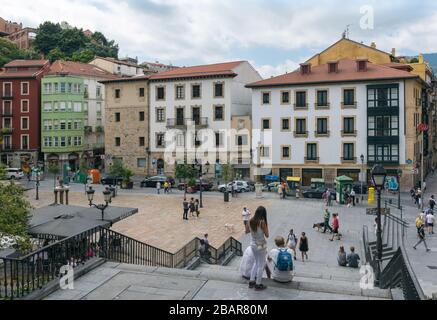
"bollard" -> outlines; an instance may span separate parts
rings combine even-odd
[[[58,190],[55,189],[54,191],[55,197],[55,202],[54,202],[57,206],[58,202]]]
[[[63,206],[64,202],[63,199],[64,201],[64,190],[60,190],[60,204],[62,204]]]
[[[368,204],[374,204],[375,200],[374,196],[375,190],[373,187],[369,187],[371,188],[368,188]]]
[[[66,205],[70,204],[69,203],[68,198],[68,194],[69,190],[68,189],[65,191],[66,195],[66,199],[65,197],[66,201]]]

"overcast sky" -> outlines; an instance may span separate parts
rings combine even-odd
[[[0,0],[0,16],[6,19],[22,22],[26,26],[36,26],[47,20],[57,22],[65,21],[80,28],[103,32],[107,37],[116,41],[120,47],[119,56],[138,57],[140,61],[157,61],[182,66],[236,60],[248,60],[256,67],[264,78],[294,70],[297,65],[339,39],[349,24],[349,38],[369,45],[373,40],[379,49],[390,52],[394,46],[399,54],[414,55],[421,53],[437,52],[437,1],[433,0],[380,0],[376,1],[340,0],[195,0]],[[364,6],[371,6],[374,11],[374,29],[361,29],[360,22],[364,14],[359,11]]]

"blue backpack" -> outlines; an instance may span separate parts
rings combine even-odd
[[[285,271],[292,270],[293,268],[292,260],[292,256],[288,251],[287,249],[279,249],[279,251],[276,264],[276,268],[280,271]]]

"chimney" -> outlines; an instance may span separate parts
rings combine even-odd
[[[376,49],[376,43],[374,42],[372,42],[371,45],[372,48]]]
[[[300,64],[300,71],[302,75],[306,74],[310,74],[311,72],[311,63],[304,63]]]
[[[424,58],[423,54],[419,54],[418,58],[418,62],[420,63],[424,63]]]
[[[368,61],[367,59],[357,59],[356,61],[357,67],[357,71],[359,72],[363,72],[367,71],[367,67]]]
[[[338,66],[339,62],[336,60],[334,61],[329,61],[327,62],[328,66],[328,73],[337,73],[338,71]]]
[[[396,48],[392,48],[391,53],[392,56],[395,57],[396,57]]]

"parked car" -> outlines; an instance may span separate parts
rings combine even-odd
[[[269,192],[273,191],[277,191],[278,185],[281,183],[279,182],[272,182],[270,183],[269,183],[263,186],[262,191],[266,191]]]
[[[147,178],[141,181],[140,186],[141,187],[156,187],[156,184],[160,181],[162,188],[165,181],[169,181],[170,182],[172,187],[173,187],[175,183],[174,179],[166,176],[160,175]]]
[[[123,179],[121,178],[123,177],[108,176],[104,176],[106,177],[101,178],[101,184],[106,185],[120,185]]]
[[[255,191],[255,186],[256,182],[254,181],[248,180],[250,181],[246,181],[249,187],[249,191]]]
[[[322,197],[323,193],[328,189],[326,188],[318,188],[316,189],[308,189],[303,191],[303,197],[306,198],[313,198],[322,199]],[[331,194],[331,199],[335,200],[336,198],[336,192],[332,190],[330,190]]]
[[[219,191],[224,193],[226,190],[230,192],[232,191],[232,185],[234,186],[234,190],[239,193],[243,192],[247,192],[251,190],[250,186],[249,185],[246,181],[232,181],[234,182],[230,182],[227,184],[223,184],[218,186],[218,189]]]
[[[211,191],[211,190],[213,187],[213,183],[208,181],[202,181],[202,191]],[[182,191],[183,189],[184,191],[186,183],[182,182],[178,184],[178,189]],[[200,179],[196,180],[196,184],[195,188],[196,190],[200,190]]]
[[[353,190],[354,190],[356,194],[361,194],[361,182],[354,182],[353,185]],[[363,183],[362,188],[363,186],[363,194],[367,194],[368,190],[368,187],[366,183]]]
[[[7,179],[20,179],[24,177],[24,174],[22,170],[18,168],[6,168],[5,173]]]

